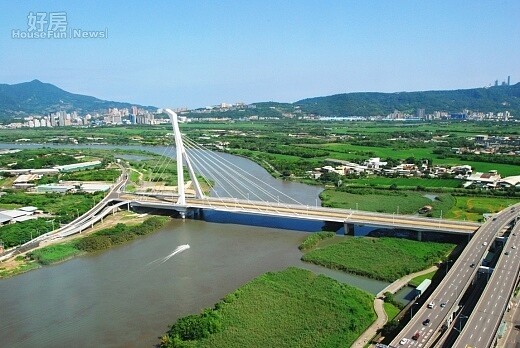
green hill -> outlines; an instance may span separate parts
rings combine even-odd
[[[386,115],[396,110],[412,114],[418,109],[425,109],[426,114],[436,111],[459,112],[465,109],[484,112],[499,112],[509,110],[515,117],[520,117],[520,82],[515,85],[457,90],[410,92],[384,93],[363,92],[359,93],[350,93],[304,99],[296,102],[295,105],[299,105],[303,111],[325,116],[367,116]]]
[[[11,85],[7,84],[0,84],[0,120],[10,118],[14,116],[23,116],[31,114],[39,114],[41,115],[62,110],[68,112],[76,110],[80,113],[89,113],[103,111],[109,108],[128,108],[134,105],[140,107],[144,107],[139,105],[126,103],[102,100],[91,96],[76,94],[65,91],[51,84],[42,82],[38,80]],[[151,110],[157,109],[149,106],[144,108]]]

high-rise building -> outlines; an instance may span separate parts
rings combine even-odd
[[[508,86],[510,86],[510,76],[508,76],[507,83]]]
[[[425,109],[421,108],[422,109],[417,109],[416,112],[416,117],[420,119],[424,119],[425,117]]]

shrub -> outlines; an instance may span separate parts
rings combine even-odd
[[[220,316],[219,318],[218,312],[207,309],[202,314],[196,315],[191,315],[181,318],[174,324],[172,326],[168,333],[172,337],[176,337],[182,340],[196,340],[207,337],[211,334],[220,331],[221,327]]]
[[[76,247],[77,249],[88,252],[93,252],[110,248],[112,244],[110,237],[102,235],[91,235],[93,236],[86,237],[77,242]]]

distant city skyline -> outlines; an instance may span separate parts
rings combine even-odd
[[[226,1],[220,2],[198,1],[158,1],[151,4],[129,1],[114,1],[97,5],[55,1],[49,4],[31,0],[22,2],[0,2],[0,12],[9,14],[0,23],[0,83],[12,84],[38,79],[74,93],[90,95],[103,99],[146,105],[195,108],[222,103],[270,101],[291,102],[310,97],[361,91],[388,92],[473,88],[494,85],[495,81],[513,84],[520,79],[520,21],[520,1],[458,1],[417,2],[403,1],[330,1],[318,4],[310,1]],[[51,14],[55,15],[55,30],[61,24],[82,34],[100,32],[108,38],[79,37],[58,39],[13,38],[13,30],[32,31],[40,24],[50,25]]]

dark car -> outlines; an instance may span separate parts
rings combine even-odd
[[[475,263],[471,263],[470,266],[471,268],[475,267]]]
[[[423,321],[423,325],[428,326],[430,322],[430,319],[427,319]]]
[[[420,336],[420,332],[416,332],[412,337],[413,340],[418,340],[418,339]]]

